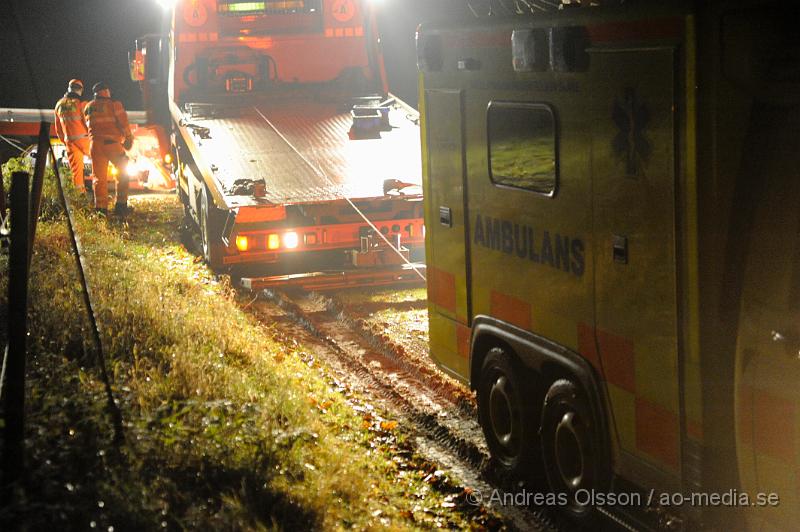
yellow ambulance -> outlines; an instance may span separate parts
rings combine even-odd
[[[793,2],[588,2],[545,11],[543,2],[505,2],[509,13],[420,27],[418,33],[431,355],[445,371],[476,389],[480,421],[497,470],[519,478],[544,478],[544,490],[566,496],[561,509],[575,521],[588,523],[599,513],[647,513],[668,528],[795,530],[800,526],[800,36],[800,6]],[[635,510],[618,503],[633,499]]]

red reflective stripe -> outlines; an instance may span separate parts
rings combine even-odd
[[[450,311],[455,312],[456,306],[455,283],[455,278],[453,274],[433,267],[429,267],[428,283],[429,289],[429,297],[433,303]]]
[[[757,389],[753,389],[753,407],[754,446],[757,452],[765,454],[777,459],[783,463],[795,465],[795,426],[797,418],[797,412],[794,402],[779,396]]]
[[[600,356],[607,381],[619,387],[632,393],[636,393],[635,360],[633,343],[629,339],[598,329],[596,332],[599,345]]]
[[[470,351],[471,330],[470,328],[460,324],[456,324],[456,342],[458,354],[464,359],[468,359]]]
[[[531,326],[531,305],[525,301],[503,293],[491,291],[490,311],[492,316],[517,326],[523,329],[530,330]]]
[[[679,425],[677,415],[660,406],[641,397],[637,397],[635,403],[636,446],[640,450],[675,470],[679,468]]]
[[[588,360],[593,367],[597,370],[598,374],[602,375],[601,367],[598,354],[594,328],[584,323],[578,323],[578,349],[580,354]]]

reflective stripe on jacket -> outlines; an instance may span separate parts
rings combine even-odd
[[[98,96],[95,96],[95,98],[85,106],[84,113],[88,126],[89,134],[93,139],[99,139],[112,140],[122,142],[123,140],[132,136],[125,110],[121,102],[113,100],[109,98]]]
[[[65,142],[74,141],[87,136],[88,132],[83,113],[86,105],[76,93],[69,92],[56,103],[55,110],[55,122],[56,132],[59,139]]]

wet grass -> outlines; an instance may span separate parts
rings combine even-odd
[[[345,386],[332,386],[298,342],[288,342],[275,329],[260,324],[241,309],[239,297],[225,280],[219,281],[179,241],[182,210],[174,196],[140,202],[128,225],[102,219],[82,210],[77,216],[106,359],[125,424],[125,443],[115,447],[102,386],[93,357],[88,326],[63,218],[56,212],[40,223],[31,274],[27,407],[26,474],[14,503],[0,510],[0,529],[31,528],[126,530],[187,529],[213,530],[410,528],[492,526],[483,511],[463,505],[464,494],[427,466],[418,466],[398,424],[360,406]],[[0,257],[0,317],[5,321],[8,258]]]

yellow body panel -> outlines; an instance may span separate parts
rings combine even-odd
[[[644,2],[629,8],[573,9],[554,14],[422,29],[421,38],[439,39],[439,55],[422,69],[421,84],[429,276],[431,355],[455,377],[476,384],[470,331],[476,319],[490,318],[584,357],[600,385],[615,476],[646,489],[715,492],[736,489],[753,494],[774,491],[780,495],[781,505],[763,508],[681,508],[692,519],[741,526],[744,512],[752,529],[784,529],[800,519],[800,363],[800,228],[797,132],[800,128],[800,48],[785,24],[799,9],[788,5],[774,11],[758,2],[710,2],[705,8]],[[498,108],[511,108],[522,114],[545,108],[554,118],[555,188],[540,190],[541,168],[527,190],[495,178],[498,167],[519,170],[507,160],[545,168],[538,143],[526,160],[494,123]],[[587,64],[559,71],[551,63],[523,72],[513,71],[511,37],[514,29],[542,28],[546,33],[564,26],[585,29]]]

